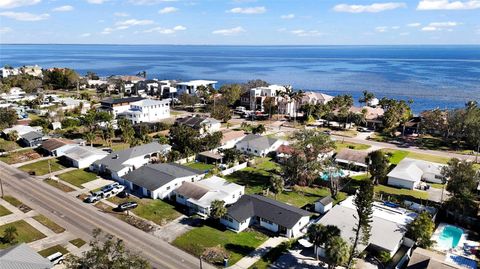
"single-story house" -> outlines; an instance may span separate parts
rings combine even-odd
[[[55,156],[59,157],[64,155],[66,150],[78,146],[78,144],[71,140],[60,138],[52,138],[42,142],[40,148],[45,151],[48,155]]]
[[[65,150],[63,158],[65,159],[74,167],[83,169],[89,167],[92,163],[105,157],[109,154],[102,150],[93,147],[87,146],[77,146],[69,149]]]
[[[243,139],[246,135],[244,131],[236,131],[228,129],[226,129],[221,131],[223,135],[220,144],[222,146],[218,147],[222,149],[227,149],[235,147],[236,144]]]
[[[53,268],[54,265],[46,258],[43,257],[39,254],[35,250],[24,243],[21,243],[14,246],[9,247],[0,251],[0,268],[5,269],[46,269]]]
[[[286,163],[287,161],[291,156],[294,153],[295,149],[290,145],[281,145],[277,148],[276,153],[276,158],[277,162],[282,163]]]
[[[105,173],[115,180],[120,180],[121,177],[130,172],[152,162],[152,160],[158,159],[161,156],[165,156],[171,150],[171,146],[157,143],[158,142],[154,142],[142,145],[119,151],[112,152],[104,158],[97,160],[90,165],[90,170],[99,173]]]
[[[332,210],[334,200],[333,199],[331,196],[327,196],[317,200],[314,204],[314,211],[319,213],[324,214],[330,210],[331,208]]]
[[[454,255],[452,260],[452,254],[445,254],[417,247],[412,253],[407,265],[406,269],[474,269],[478,267],[476,261],[467,258],[462,256]]]
[[[398,164],[388,175],[388,185],[409,189],[414,189],[418,186],[421,181],[436,183],[442,183],[444,178],[441,173],[443,165],[426,161],[406,158],[401,161]]]
[[[19,138],[26,134],[30,132],[40,132],[42,131],[42,127],[40,126],[36,126],[20,125],[16,125],[11,127],[3,130],[2,133],[4,136],[10,133],[16,131],[19,137]]]
[[[257,225],[271,231],[290,238],[301,236],[301,230],[308,224],[311,213],[287,204],[259,195],[243,195],[236,203],[229,207],[225,216],[221,218],[221,223],[230,229],[236,232],[240,232],[253,225]]]
[[[125,185],[134,192],[140,192],[143,196],[150,197],[153,199],[159,199],[170,198],[173,191],[179,187],[185,182],[195,182],[201,179],[206,175],[203,172],[189,167],[174,163],[162,163],[158,164],[149,164],[141,167],[121,177],[120,182]]]
[[[41,132],[33,131],[22,135],[19,140],[19,143],[24,146],[29,147],[36,147],[42,144],[43,139],[44,135]]]
[[[411,240],[404,238],[407,224],[414,220],[417,214],[406,209],[390,207],[379,202],[374,202],[373,209],[371,227],[371,235],[367,244],[360,243],[357,247],[357,251],[362,252],[367,248],[378,251],[385,251],[392,256],[398,251],[403,244],[411,244]],[[333,225],[341,230],[341,237],[348,242],[355,236],[353,229],[357,221],[357,215],[356,208],[354,204],[354,196],[350,196],[345,200],[335,206],[315,223],[325,225]],[[321,256],[325,255],[323,246],[316,246],[315,251]]]
[[[212,177],[195,182],[185,182],[178,188],[174,191],[177,204],[178,203],[186,206],[193,212],[195,212],[200,215],[206,217],[210,214],[211,203],[216,200],[224,201],[226,206],[235,203],[245,192],[245,187],[234,183],[229,182],[222,178],[213,175]]]
[[[260,135],[254,134],[249,134],[236,144],[235,147],[239,150],[245,153],[264,157],[269,153],[277,150],[281,145],[287,143],[282,140]]]
[[[367,160],[368,152],[364,151],[354,150],[345,148],[345,149],[340,150],[335,156],[335,161],[340,165],[347,168],[349,170],[358,170],[362,171],[367,170],[368,165],[367,164]]]
[[[204,162],[208,164],[218,164],[222,163],[223,156],[220,154],[214,151],[205,151],[197,154],[197,158],[196,159],[201,162]]]
[[[212,133],[218,131],[220,131],[221,126],[221,122],[213,118],[210,118],[198,116],[187,116],[189,117],[178,118],[175,122],[176,124],[181,125],[185,125],[197,130],[201,133],[199,134],[208,133]]]

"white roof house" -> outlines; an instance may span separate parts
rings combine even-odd
[[[416,188],[421,181],[424,181],[436,183],[443,183],[443,176],[441,175],[441,171],[444,165],[426,161],[407,158],[404,158],[388,175],[388,184],[394,186],[403,188],[412,189]]]
[[[286,144],[287,142],[283,140],[255,134],[250,134],[246,136],[235,145],[235,148],[247,154],[250,154],[258,156],[265,156],[272,151],[276,151],[282,144]]]
[[[323,93],[317,92],[307,91],[309,92],[305,92],[300,102],[300,106],[304,104],[325,104],[332,100],[334,97]]]
[[[220,200],[225,202],[225,205],[234,204],[245,192],[245,187],[234,183],[229,182],[224,179],[217,176],[213,176],[209,178],[195,182],[184,182],[180,187],[175,190],[176,200],[179,203],[187,206],[195,211],[199,214],[205,216],[209,216],[211,203],[216,200]]]
[[[7,128],[2,131],[5,135],[10,133],[14,131],[16,131],[20,138],[23,134],[24,135],[31,132],[40,132],[43,130],[41,126],[32,126],[20,125],[16,125],[9,128]]]
[[[197,89],[199,86],[203,86],[208,87],[206,86],[211,86],[215,88],[215,84],[219,83],[217,82],[219,81],[205,80],[191,80],[193,81],[175,83],[179,94],[184,93],[184,92],[188,94],[195,94],[197,93]]]
[[[89,167],[92,163],[105,157],[109,154],[102,150],[93,147],[87,146],[77,146],[64,151],[64,157],[70,162],[72,166],[79,168],[85,168]]]
[[[417,214],[411,211],[401,208],[395,208],[387,206],[379,202],[374,202],[373,209],[371,227],[371,235],[367,245],[361,244],[356,248],[361,253],[368,245],[382,251],[386,251],[392,255],[399,249],[403,242],[406,229],[406,225],[415,219]],[[341,230],[341,237],[348,242],[356,235],[353,229],[356,222],[357,224],[357,214],[354,202],[354,196],[350,196],[339,204],[335,206],[316,222],[319,224],[326,225],[333,225],[337,227]],[[319,246],[317,250],[321,256],[324,254],[323,249]]]

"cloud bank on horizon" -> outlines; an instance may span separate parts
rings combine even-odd
[[[19,0],[0,0],[0,43],[54,43],[135,44],[229,44],[252,45],[301,45],[344,44],[348,45],[375,44],[480,44],[480,0],[345,0],[335,1],[313,0],[216,0]]]

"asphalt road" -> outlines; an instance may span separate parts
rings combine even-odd
[[[25,173],[0,161],[0,176],[3,181],[3,185],[5,193],[16,197],[29,206],[40,213],[45,215],[66,228],[73,233],[86,239],[90,238],[93,229],[99,228],[123,240],[130,249],[137,252],[151,263],[154,268],[180,268],[191,269],[200,268],[199,259],[181,250],[150,234],[144,232],[122,221],[99,210],[90,204],[86,204],[74,197],[64,192],[34,178]],[[203,262],[203,268],[216,268],[211,265]]]

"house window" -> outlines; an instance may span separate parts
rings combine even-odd
[[[170,190],[170,186],[167,186],[166,190]]]
[[[261,217],[261,221],[267,223],[271,225],[273,225],[273,222],[270,221],[266,219],[262,218]]]

